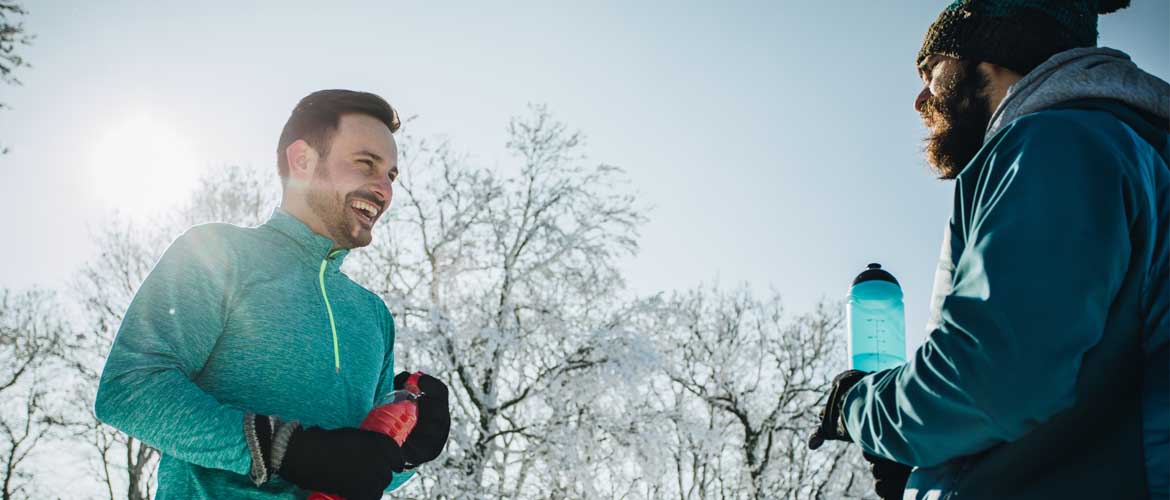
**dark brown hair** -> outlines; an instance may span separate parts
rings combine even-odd
[[[283,183],[288,177],[289,167],[285,151],[290,144],[298,140],[304,140],[324,158],[328,155],[333,135],[337,129],[342,115],[353,113],[368,115],[385,123],[392,133],[397,131],[401,125],[398,114],[394,108],[381,97],[372,93],[338,89],[328,89],[314,92],[301,99],[292,112],[281,133],[277,146],[278,162],[278,173]]]

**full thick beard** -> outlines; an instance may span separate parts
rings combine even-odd
[[[925,141],[925,151],[929,165],[938,173],[941,179],[954,179],[976,155],[982,147],[986,128],[990,120],[991,111],[989,100],[986,95],[987,79],[977,68],[978,62],[964,62],[952,81],[944,84],[942,95],[929,97],[923,106],[922,116],[931,132]]]
[[[354,221],[348,210],[348,204],[344,196],[334,190],[328,174],[322,167],[308,193],[307,202],[310,208],[328,230],[330,238],[338,248],[355,248],[367,245],[370,239],[368,232],[355,232]]]

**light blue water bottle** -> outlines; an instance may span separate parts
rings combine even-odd
[[[856,277],[850,289],[847,311],[848,348],[852,369],[873,372],[893,367],[905,363],[905,323],[902,291],[896,279],[877,263],[870,263],[868,268]]]

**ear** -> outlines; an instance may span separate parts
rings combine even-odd
[[[980,62],[978,67],[990,81],[994,83],[1005,84],[1009,86],[1022,78],[1022,75],[1008,68],[991,63],[984,62]]]
[[[1006,95],[1008,90],[1012,85],[1021,80],[1023,76],[1012,70],[995,64],[984,62],[978,64],[978,71],[981,71],[988,81],[988,86],[986,91],[990,107],[992,111],[996,110]]]
[[[285,152],[287,162],[289,166],[289,178],[296,180],[306,180],[311,179],[319,162],[319,157],[317,152],[304,140],[297,140],[286,147]]]

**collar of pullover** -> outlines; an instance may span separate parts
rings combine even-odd
[[[307,262],[314,266],[319,266],[323,260],[328,260],[327,269],[333,273],[338,270],[349,250],[345,249],[331,250],[334,244],[332,240],[315,232],[299,219],[280,208],[276,207],[270,219],[263,226],[271,228],[288,237],[295,242],[299,252]]]

